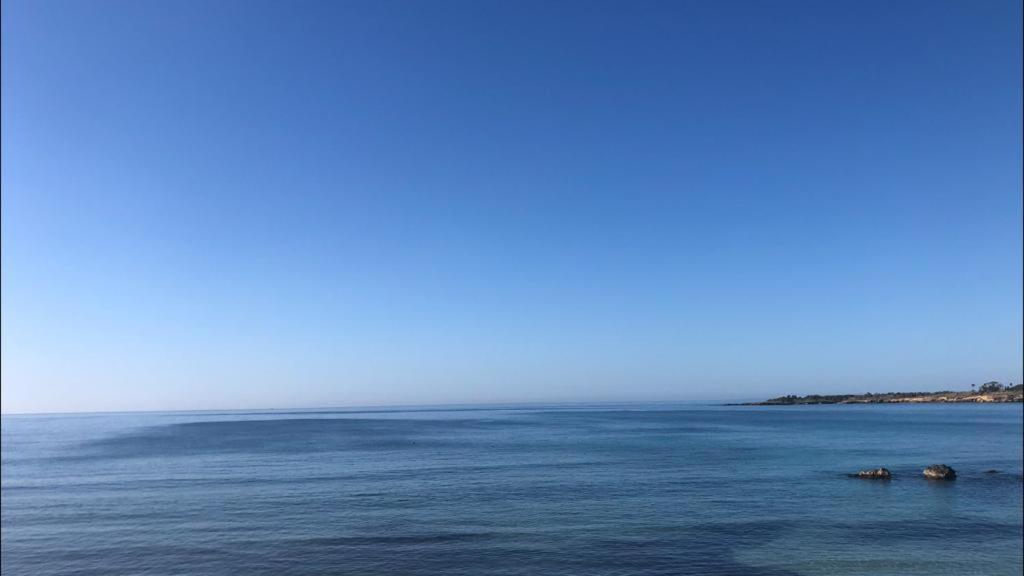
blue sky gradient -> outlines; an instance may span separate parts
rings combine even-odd
[[[2,6],[2,398],[4,412],[498,402],[756,398],[784,394],[956,388],[989,380],[1022,381],[1021,2],[1011,1],[460,2],[5,1]]]

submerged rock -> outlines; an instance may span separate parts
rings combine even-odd
[[[929,466],[923,470],[923,474],[927,479],[948,480],[952,480],[956,478],[956,473],[954,469],[944,464],[938,464]]]
[[[880,468],[876,469],[859,471],[856,475],[856,477],[866,479],[876,479],[889,480],[892,476],[889,470],[885,468]]]

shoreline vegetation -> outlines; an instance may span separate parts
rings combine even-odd
[[[867,404],[890,403],[1011,403],[1024,401],[1024,384],[1010,385],[1006,386],[994,381],[982,385],[969,391],[903,392],[827,395],[809,395],[803,396],[789,395],[758,402],[750,402],[730,405],[763,406],[809,405],[824,404]]]

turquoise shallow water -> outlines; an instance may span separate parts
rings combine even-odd
[[[753,407],[633,405],[507,409],[174,413],[2,417],[2,574],[93,574],[745,574],[761,575],[878,574],[1020,575],[1022,567],[1022,407],[973,405]],[[922,466],[942,462],[961,473],[954,483],[931,482],[919,477]],[[890,483],[850,479],[845,473],[885,465],[897,475]]]

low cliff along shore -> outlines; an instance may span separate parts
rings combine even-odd
[[[790,395],[774,398],[764,401],[739,404],[761,406],[828,404],[865,404],[888,403],[1007,403],[1024,401],[1024,384],[1005,386],[997,382],[989,382],[980,386],[977,390],[963,391],[919,392],[897,392],[873,394],[813,395],[802,396]]]

